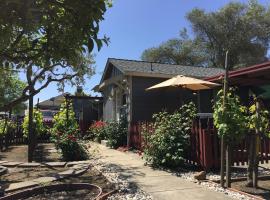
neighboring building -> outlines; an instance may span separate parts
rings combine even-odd
[[[60,95],[59,95],[43,101],[38,103],[38,104],[35,105],[41,110],[48,110],[59,111],[60,109],[61,104],[65,101],[65,96],[69,94],[70,93],[64,93]]]
[[[53,116],[60,110],[61,104],[63,104],[66,99],[68,99],[72,101],[73,109],[75,113],[75,116],[80,125],[81,132],[85,132],[89,127],[92,122],[98,120],[102,117],[102,97],[92,97],[84,94],[82,91],[80,92],[80,88],[78,88],[76,94],[77,95],[70,95],[70,93],[65,93],[51,98],[40,103],[36,105],[40,110],[42,113],[44,122],[48,124],[52,124]]]
[[[196,97],[192,91],[180,89],[160,89],[148,91],[145,91],[145,89],[172,77],[178,75],[182,75],[201,79],[217,75],[223,73],[224,69],[214,68],[200,67],[176,65],[154,63],[142,61],[128,60],[109,58],[107,61],[104,72],[99,85],[94,88],[97,91],[101,92],[104,98],[103,102],[103,119],[106,121],[115,120],[119,120],[121,116],[126,116],[130,124],[131,123],[136,123],[139,121],[147,121],[151,120],[154,113],[161,111],[165,109],[170,112],[175,110],[188,101],[193,100],[196,102]],[[205,97],[207,100],[202,108],[202,112],[208,112],[211,107],[211,103],[209,100],[209,93],[207,92],[200,94],[202,101]]]

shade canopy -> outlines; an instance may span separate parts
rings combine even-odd
[[[159,88],[172,87],[178,87],[185,88],[196,91],[199,90],[204,90],[213,88],[218,86],[221,84],[214,83],[207,81],[202,80],[190,77],[187,77],[182,75],[178,75],[170,79],[155,85],[146,89],[146,90],[150,90]]]

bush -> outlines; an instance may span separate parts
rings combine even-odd
[[[90,127],[87,134],[87,138],[90,139],[94,139],[98,142],[102,142],[100,141],[106,139],[106,131],[105,126],[106,128],[106,123],[102,121],[95,121]]]
[[[118,148],[118,147],[126,145],[127,137],[127,130],[128,132],[127,126],[127,122],[124,120],[120,120],[119,122],[113,121],[115,122],[109,122],[106,127],[105,130],[108,142],[108,145],[113,148]]]
[[[55,144],[57,149],[61,149],[63,159],[67,161],[84,160],[88,158],[87,150],[84,145],[80,142],[79,141],[80,136],[78,123],[77,122],[75,118],[75,114],[72,108],[73,108],[71,103],[69,101],[69,117],[67,121],[66,112],[66,104],[61,105],[60,113],[59,111],[54,117],[53,123],[53,127],[51,130],[52,134],[51,139]]]
[[[33,130],[36,134],[36,136],[40,135],[44,133],[45,133],[46,129],[44,127],[43,122],[43,118],[42,113],[38,110],[34,109],[33,112]],[[27,113],[24,118],[22,126],[23,130],[24,137],[28,137],[29,116]]]
[[[17,126],[15,122],[9,119],[1,119],[0,122],[0,136],[3,135],[7,134],[9,132],[15,131]]]
[[[53,134],[52,139],[51,137],[52,140],[55,144],[57,149],[61,149],[63,159],[66,161],[73,161],[80,160],[84,160],[88,158],[87,150],[83,144],[79,143],[78,139],[79,137],[79,135],[78,130],[70,128],[67,129],[63,132],[58,132],[57,134]]]
[[[154,122],[153,127],[150,134],[146,131],[147,129],[143,128],[143,135],[148,137],[144,152],[144,159],[155,166],[176,167],[183,164],[185,153],[187,149],[189,142],[189,136],[191,131],[193,120],[196,114],[196,109],[194,103],[190,103],[184,105],[174,113],[170,114],[166,112],[161,112],[153,115]]]

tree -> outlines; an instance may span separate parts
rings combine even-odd
[[[250,0],[248,4],[235,2],[230,3],[217,11],[207,13],[203,10],[196,8],[187,14],[187,20],[191,23],[193,39],[175,39],[167,41],[156,48],[151,48],[143,52],[142,57],[143,60],[154,61],[159,61],[167,63],[180,64],[191,64],[198,65],[202,64],[211,67],[223,67],[224,59],[226,51],[230,51],[230,56],[228,62],[229,69],[246,66],[268,60],[267,53],[270,41],[270,8],[265,7],[254,0]],[[181,59],[177,59],[179,55]],[[203,52],[202,56],[200,52]],[[172,46],[172,41],[174,41]]]
[[[92,63],[93,65],[93,59],[90,53],[93,49],[95,43],[99,50],[105,41],[106,45],[109,39],[105,37],[100,39],[98,36],[99,28],[99,22],[103,20],[103,16],[109,4],[106,0],[99,1],[91,0],[79,0],[75,1],[69,0],[27,0],[23,1],[3,0],[0,6],[0,61],[5,66],[9,66],[25,73],[27,82],[27,86],[24,88],[20,97],[5,105],[0,107],[0,110],[7,110],[20,102],[26,101],[32,96],[38,93],[52,82],[57,82],[61,87],[68,82],[74,84],[84,81],[85,75],[91,76],[93,73]]]
[[[60,90],[66,83],[76,84],[83,83],[86,77],[93,75],[93,60],[91,53],[96,43],[98,50],[102,47],[103,43],[108,43],[108,38],[98,38],[99,25],[107,8],[110,4],[105,0],[95,1],[97,0],[79,0],[75,1],[71,0],[26,0],[22,1],[6,0],[2,0],[0,7],[0,61],[4,66],[8,66],[24,72],[26,76],[27,84],[20,97],[1,107],[0,110],[8,110],[19,103],[29,99],[29,137],[28,160],[32,162],[34,148],[33,117],[33,96],[53,82],[58,83]]]
[[[252,101],[251,105],[248,110],[249,112],[248,121],[249,137],[250,135],[249,144],[248,164],[247,172],[248,176],[247,177],[247,186],[256,188],[258,185],[258,171],[259,155],[260,137],[264,136],[269,137],[269,130],[270,126],[269,121],[269,113],[263,106],[263,104],[260,98],[253,95]]]
[[[14,100],[20,96],[23,90],[26,86],[26,83],[20,80],[17,73],[13,71],[9,68],[6,69],[0,68],[0,78],[1,76],[0,83],[0,107]],[[17,104],[12,110],[13,113],[19,113],[25,109],[26,109],[26,105],[23,103],[19,103],[21,104]],[[11,112],[11,110],[8,111]]]
[[[200,42],[196,40],[193,40],[188,37],[186,29],[184,29],[184,30],[180,32],[180,38],[177,38],[171,39],[163,43],[157,47],[150,48],[145,50],[142,54],[141,58],[146,61],[153,62],[157,62],[171,64],[194,65],[204,65],[205,60],[205,56],[203,52],[204,51],[200,51],[201,47],[200,46]]]
[[[226,50],[230,51],[229,66],[238,67],[266,61],[266,57],[270,39],[270,9],[266,8],[254,1],[249,1],[248,4],[234,2],[229,4],[215,12],[205,13],[205,11],[199,9],[195,9],[188,13],[187,18],[191,23],[192,27],[197,39],[200,39],[204,45],[207,52],[210,63],[212,66],[219,67],[223,66],[224,59]]]

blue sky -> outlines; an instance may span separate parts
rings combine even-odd
[[[96,73],[84,86],[85,92],[89,94],[94,86],[98,84],[106,62],[107,58],[111,57],[127,59],[140,59],[141,53],[147,48],[158,45],[162,42],[179,35],[180,30],[185,27],[190,29],[190,25],[184,16],[194,8],[200,8],[210,12],[218,9],[231,1],[227,0],[146,0],[113,0],[113,7],[108,10],[105,15],[105,20],[100,25],[100,34],[110,37],[110,42],[109,47],[105,46],[98,52],[95,51]],[[35,97],[36,102],[38,97],[42,101],[57,95],[58,93],[56,85],[52,84]],[[270,6],[270,0],[259,0],[260,3]],[[65,92],[74,92],[75,88],[66,87]],[[238,0],[241,2],[247,2],[247,0]],[[97,95],[92,93],[90,94]]]

